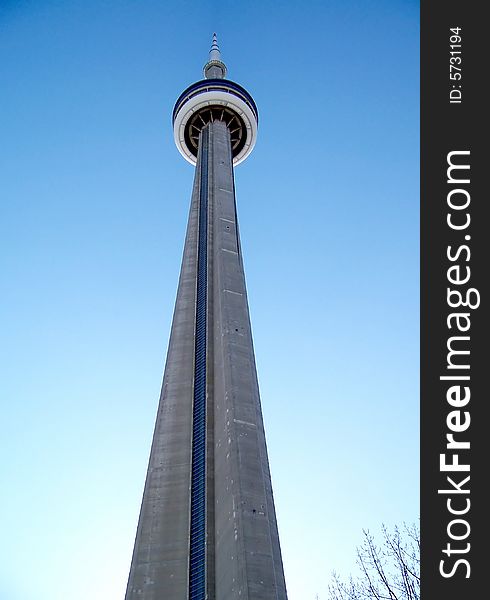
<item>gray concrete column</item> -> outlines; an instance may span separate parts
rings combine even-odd
[[[215,452],[215,522],[216,600],[286,600],[286,593],[273,499],[255,364],[244,272],[239,240],[235,199],[232,159],[229,133],[224,123],[215,121],[208,126],[212,129],[210,203],[212,207],[213,236],[212,241],[214,319],[213,324]]]
[[[190,531],[193,404],[196,400],[195,387],[196,357],[196,292],[198,264],[204,256],[206,281],[205,307],[206,311],[205,398],[205,503],[199,498],[194,504],[205,517],[205,558],[201,564],[205,574],[206,597],[198,600],[287,600],[261,410],[236,212],[230,132],[224,122],[214,121],[205,126],[202,131],[181,272],[162,388],[125,600],[189,600],[189,541]],[[199,252],[199,222],[206,224],[207,245]]]

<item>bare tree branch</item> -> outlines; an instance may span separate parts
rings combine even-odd
[[[368,530],[363,530],[364,539],[361,545],[357,549],[357,563],[360,573],[355,579],[352,575],[347,583],[343,582],[337,574],[333,573],[332,582],[328,589],[330,600],[420,600],[420,536],[418,527],[414,524],[408,526],[404,523],[403,532],[397,526],[391,533],[386,526],[382,525],[382,546],[377,546],[374,538]]]

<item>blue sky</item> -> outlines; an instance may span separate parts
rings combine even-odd
[[[236,170],[237,201],[260,386],[289,600],[324,600],[331,571],[347,575],[355,568],[355,546],[362,540],[362,530],[419,519],[419,455],[418,248],[419,162],[418,3],[409,1],[215,2],[20,0],[0,3],[0,419],[2,423],[0,481],[0,599],[5,600],[120,600],[124,595],[157,405],[180,265],[194,170],[174,147],[171,120],[174,101],[185,87],[201,77],[213,31],[217,31],[229,78],[247,87],[259,107],[259,136],[253,155]]]

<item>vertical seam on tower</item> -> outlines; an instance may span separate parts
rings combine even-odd
[[[208,178],[208,159],[209,131],[206,127],[201,134],[201,156],[198,233],[197,280],[196,307],[195,350],[193,409],[192,444],[191,489],[190,549],[189,564],[189,600],[205,600],[206,593],[206,550],[205,546],[206,526],[206,364],[207,286],[207,248]]]
[[[206,506],[206,554],[205,571],[206,579],[205,586],[206,599],[215,600],[215,539],[214,504],[215,500],[214,491],[214,386],[214,318],[213,314],[214,308],[213,284],[214,262],[213,256],[214,250],[214,230],[215,176],[215,139],[214,126],[211,122],[208,126],[208,189],[207,212],[207,317],[207,343],[206,370],[207,374],[206,393],[208,397],[206,401]]]

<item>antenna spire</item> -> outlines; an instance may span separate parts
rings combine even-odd
[[[220,49],[217,41],[217,37],[216,33],[213,33],[212,44],[209,54],[209,59],[204,68],[204,74],[205,78],[210,79],[221,79],[225,78],[226,74],[226,65],[222,62]]]
[[[209,59],[212,60],[220,60],[221,58],[221,54],[217,40],[217,36],[216,33],[213,33],[213,36],[211,49],[209,55]]]

